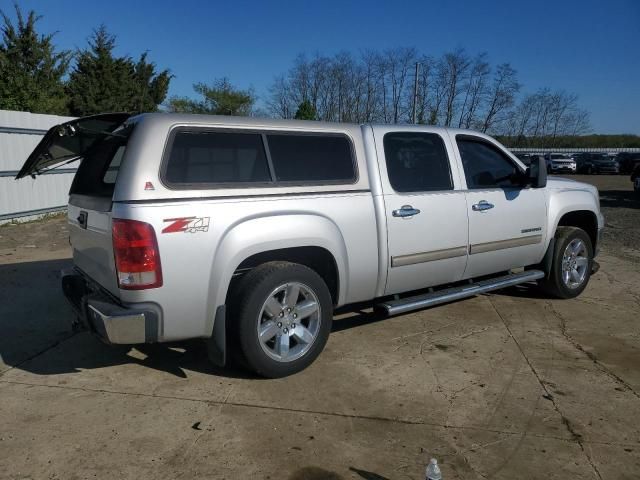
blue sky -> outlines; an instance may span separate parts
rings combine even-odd
[[[492,63],[510,62],[517,70],[525,93],[546,86],[578,94],[582,106],[590,111],[593,130],[598,133],[640,133],[640,0],[578,0],[413,1],[382,1],[356,2],[327,0],[311,2],[297,1],[265,1],[127,0],[92,1],[62,0],[49,1],[19,0],[22,10],[34,9],[43,16],[38,26],[42,32],[57,31],[56,44],[69,49],[84,47],[93,29],[102,22],[118,39],[117,53],[137,56],[145,50],[159,68],[170,68],[174,76],[169,95],[192,95],[191,83],[226,76],[239,87],[251,87],[264,99],[275,76],[286,71],[299,52],[332,54],[344,50],[382,49],[399,46],[414,46],[421,51],[435,56],[457,47],[463,47],[473,54],[486,51]],[[0,0],[0,8],[12,15],[13,0]]]

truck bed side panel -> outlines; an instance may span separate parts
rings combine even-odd
[[[297,246],[319,246],[330,251],[336,260],[341,275],[339,304],[368,300],[374,297],[378,276],[378,249],[373,201],[369,190],[327,194],[296,195],[276,197],[247,197],[239,199],[218,198],[160,203],[115,203],[113,216],[144,221],[153,224],[158,239],[164,282],[162,288],[138,291],[120,291],[123,302],[155,302],[163,306],[164,324],[161,328],[161,341],[176,340],[210,335],[217,306],[224,303],[231,275],[245,258],[257,252]],[[185,219],[187,230],[180,228],[180,219]]]

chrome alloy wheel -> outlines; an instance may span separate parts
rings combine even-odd
[[[573,289],[580,287],[583,283],[587,275],[587,271],[589,264],[588,251],[584,241],[579,238],[574,238],[565,249],[562,260],[562,280],[566,287]]]
[[[296,282],[290,282],[279,286],[272,291],[264,302],[257,320],[257,333],[260,344],[264,352],[270,357],[279,362],[290,362],[300,358],[306,354],[314,342],[320,329],[321,317],[320,303],[315,293],[306,285]]]

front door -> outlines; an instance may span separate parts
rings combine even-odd
[[[449,160],[454,158],[449,139],[437,129],[402,129],[391,127],[387,129],[376,129],[376,147],[378,152],[385,152],[379,162],[387,225],[389,258],[385,294],[392,294],[461,280],[466,265],[468,233],[465,193],[462,189],[457,164]]]
[[[546,234],[546,201],[544,190],[522,186],[522,169],[501,147],[484,137],[462,134],[457,134],[454,140],[458,150],[467,186],[467,209],[469,221],[469,257],[463,278],[470,278],[509,270],[538,263],[544,255],[544,241]]]

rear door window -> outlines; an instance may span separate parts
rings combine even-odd
[[[356,179],[356,174],[350,141],[344,135],[330,135],[296,134],[286,133],[288,134],[267,134],[269,148],[277,182],[311,183],[354,183]]]
[[[421,192],[453,190],[453,184],[449,161],[443,140],[438,134],[421,132],[394,132],[385,134],[383,141],[388,178],[393,189],[397,192]]]
[[[262,136],[256,133],[221,132],[200,131],[177,131],[174,135],[166,168],[165,179],[169,184],[185,185],[204,184],[241,184],[271,182],[271,177],[266,157]]]

